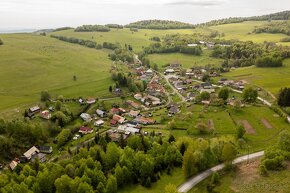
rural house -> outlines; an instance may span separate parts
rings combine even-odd
[[[98,109],[97,108],[96,113],[97,115],[102,118],[106,116],[106,112],[102,110]]]
[[[43,153],[49,154],[53,152],[53,148],[50,146],[40,146],[39,149],[40,152]]]
[[[40,117],[47,120],[51,119],[51,115],[52,116],[50,112],[48,111],[50,110],[44,110],[46,111],[42,111],[40,115]]]
[[[91,128],[82,126],[79,130],[79,133],[86,135],[87,134],[93,133],[93,129]]]
[[[80,116],[85,122],[89,122],[93,120],[92,119],[90,115],[86,113],[82,113]]]

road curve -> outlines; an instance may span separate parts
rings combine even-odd
[[[199,174],[194,176],[178,187],[178,192],[184,193],[189,191],[190,190],[196,185],[208,177],[214,172],[216,172],[222,170],[225,166],[225,164],[219,164]],[[237,158],[231,163],[236,164],[237,164],[258,158],[263,156],[264,155],[264,151],[259,151],[261,152],[258,152],[243,156]]]

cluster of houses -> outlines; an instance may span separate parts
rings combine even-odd
[[[228,47],[232,45],[226,44],[220,44],[213,42],[208,42],[201,40],[195,43],[191,43],[186,45],[189,47],[196,47],[200,45],[205,46],[209,49],[211,49],[215,47],[215,46]]]
[[[146,106],[149,107],[154,106],[158,106],[162,104],[162,100],[160,98],[153,96],[149,94],[146,94],[138,93],[134,95],[134,98],[142,103]]]
[[[151,77],[155,74],[154,73],[152,69],[147,69],[143,66],[139,66],[135,68],[135,72],[137,75],[138,76],[137,79],[148,82],[153,78]]]
[[[45,162],[46,160],[46,156],[47,154],[51,154],[53,152],[53,148],[50,146],[41,146],[37,148],[37,147],[34,146],[32,147],[24,153],[23,154],[23,155],[18,158],[16,158],[10,162],[9,166],[11,170],[14,170],[16,168],[19,163],[26,163],[35,161],[37,159],[42,162]]]
[[[230,87],[234,89],[240,90],[240,91],[244,90],[246,82],[242,80],[236,80],[238,81],[231,80],[227,80],[226,78],[222,78],[218,81],[219,85]]]
[[[44,119],[48,120],[51,119],[52,115],[51,113],[55,110],[53,109],[55,108],[51,107],[47,110],[41,111],[41,108],[38,106],[34,106],[30,108],[29,108],[27,112],[28,112],[28,117],[32,118],[34,116],[39,113],[39,116]]]

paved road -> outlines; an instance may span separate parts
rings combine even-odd
[[[196,185],[208,177],[214,172],[216,172],[222,170],[225,166],[225,164],[220,164],[218,165],[213,167],[195,176],[194,176],[184,183],[178,187],[178,192],[184,193],[189,191],[190,190]],[[254,153],[236,158],[232,163],[235,164],[237,164],[258,158],[263,156],[264,155],[264,151],[259,151],[261,152]]]
[[[182,102],[186,102],[186,98],[178,92],[176,88],[169,82],[169,78],[171,77],[175,77],[177,76],[171,75],[166,76],[162,75],[166,81],[167,83],[171,88],[174,92],[174,94],[176,94],[181,98]]]

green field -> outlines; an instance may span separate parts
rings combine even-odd
[[[7,35],[0,35],[0,38],[6,43],[0,49],[0,103],[0,112],[6,109],[19,108],[24,104],[28,105],[39,101],[41,91],[48,90],[54,96],[62,95],[65,97],[77,97],[81,96],[86,97],[97,97],[109,95],[108,86],[112,83],[109,71],[111,62],[108,58],[106,52],[87,48],[80,46],[64,42],[48,37],[39,36],[28,34],[11,34]],[[75,74],[78,81],[72,81]]]
[[[206,66],[208,65],[216,67],[221,65],[221,64],[223,60],[221,59],[214,58],[209,56],[210,52],[209,50],[204,50],[202,55],[200,56],[196,56],[178,53],[162,54],[155,54],[149,55],[149,58],[152,64],[156,64],[155,63],[158,65],[159,69],[162,68],[163,65],[172,63],[177,62],[181,64],[183,68],[190,68],[196,66]]]
[[[284,62],[284,66],[283,67],[273,68],[258,68],[253,66],[249,67],[240,68],[232,71],[228,73],[223,74],[223,76],[227,77],[227,78],[239,80],[244,80],[252,84],[263,88],[275,94],[277,94],[280,89],[280,88],[290,86],[290,59],[286,59]]]
[[[252,41],[256,43],[263,43],[264,41],[273,42],[281,42],[279,41],[283,38],[288,36],[287,35],[281,34],[274,34],[264,33],[258,34],[252,33],[255,28],[255,26],[260,26],[267,23],[269,21],[247,21],[245,22],[239,23],[227,24],[215,26],[210,27],[210,29],[216,30],[220,32],[225,34],[225,36],[221,38],[223,38],[229,40],[233,40],[231,39],[242,41]],[[290,45],[287,42],[286,45]]]
[[[130,31],[130,29],[125,28],[123,29],[113,29],[112,28],[110,32],[74,32],[74,30],[73,29],[69,30],[60,31],[52,33],[52,34],[65,36],[70,37],[74,37],[82,39],[91,40],[93,40],[101,44],[104,42],[109,42],[113,43],[117,42],[121,44],[122,45],[128,44],[133,46],[133,51],[138,52],[142,51],[142,48],[148,46],[152,43],[153,43],[150,39],[150,38],[155,36],[162,37],[166,35],[167,34],[174,34],[178,33],[183,34],[189,34],[193,33],[193,30],[189,29],[166,30],[157,30],[141,29],[140,28],[138,32],[134,32]]]

